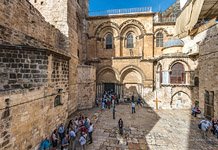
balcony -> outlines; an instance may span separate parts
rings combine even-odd
[[[133,8],[119,9],[106,10],[102,11],[91,11],[89,12],[89,16],[108,16],[113,15],[128,14],[143,13],[147,13],[152,12],[152,8],[150,7],[141,7],[137,8]]]

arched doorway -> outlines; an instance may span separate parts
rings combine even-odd
[[[130,98],[133,94],[136,97],[140,96],[141,97],[145,96],[143,94],[144,89],[143,82],[143,77],[144,77],[142,72],[136,68],[134,67],[130,67],[128,68],[127,68],[122,72],[121,77],[121,82],[123,86],[123,97],[126,98]]]
[[[180,91],[176,93],[172,96],[171,103],[171,108],[176,109],[190,109],[192,104],[190,96],[186,93],[182,91]]]
[[[97,97],[100,98],[103,96],[104,91],[108,91],[115,92],[118,96],[119,97],[122,93],[121,94],[122,88],[121,90],[122,85],[121,87],[119,80],[119,75],[113,68],[109,67],[105,67],[105,68],[99,70],[97,74]]]

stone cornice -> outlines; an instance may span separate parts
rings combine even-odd
[[[0,49],[16,50],[20,50],[31,51],[46,52],[51,53],[57,55],[61,57],[65,57],[66,59],[70,59],[72,58],[68,55],[64,54],[60,52],[61,53],[48,49],[38,48],[30,46],[22,45],[8,45],[0,44]]]

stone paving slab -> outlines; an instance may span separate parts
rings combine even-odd
[[[200,131],[197,125],[200,120],[191,116],[189,110],[165,110],[153,111],[152,109],[146,108],[136,107],[136,113],[131,115],[131,109],[130,105],[120,105],[116,107],[116,118],[114,121],[112,118],[112,111],[107,109],[103,111],[99,110],[98,108],[82,111],[81,112],[91,118],[94,123],[93,144],[87,145],[86,150],[218,150],[218,141],[213,135],[209,134],[208,140],[203,139]],[[124,122],[124,135],[120,136],[118,133],[118,122],[119,118],[122,118]]]

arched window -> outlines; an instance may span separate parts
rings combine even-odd
[[[173,84],[184,84],[186,79],[185,78],[185,72],[183,64],[179,63],[177,63],[173,65],[171,69],[170,78],[170,83]]]
[[[134,41],[133,34],[131,33],[129,33],[126,38],[127,39],[126,43],[127,41],[126,46],[128,48],[133,48],[134,46]]]
[[[156,47],[163,47],[163,34],[160,32],[159,31],[156,35]]]
[[[112,49],[113,45],[113,35],[110,33],[108,33],[105,38],[106,42],[105,41],[106,46],[105,44],[106,49]]]

